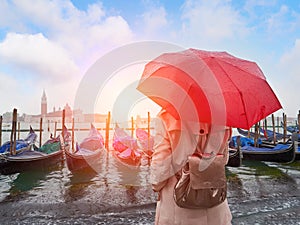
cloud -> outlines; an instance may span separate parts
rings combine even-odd
[[[183,28],[183,32],[185,36],[189,36],[204,40],[214,41],[218,42],[223,40],[236,38],[236,36],[243,36],[247,32],[247,28],[243,22],[243,19],[239,12],[234,10],[230,4],[230,1],[215,0],[209,1],[201,1],[187,0],[182,8],[183,12],[182,14]]]
[[[291,15],[290,14],[290,11],[288,7],[286,5],[282,5],[277,13],[271,14],[268,18],[266,22],[267,22],[267,27],[268,31],[274,34],[274,32],[278,33],[282,33],[283,30],[289,30],[289,28],[286,24],[288,20],[287,21],[287,16]]]
[[[7,84],[11,85],[10,90],[14,87],[13,82],[20,82],[26,83],[27,89],[19,88],[15,99],[11,94],[10,105],[17,101],[19,95],[30,98],[30,93],[39,99],[33,104],[38,105],[38,114],[40,98],[43,89],[45,89],[49,98],[49,105],[62,105],[67,101],[71,106],[80,79],[89,66],[105,53],[115,47],[133,41],[133,34],[126,20],[119,15],[109,15],[101,3],[97,3],[88,5],[86,10],[80,10],[75,7],[71,1],[34,1],[28,0],[21,1],[0,1],[0,19],[1,31],[9,32],[0,41],[0,73],[2,72],[3,80],[13,80]],[[32,113],[33,105],[22,102],[22,108],[25,112]],[[51,96],[54,101],[51,103]],[[31,87],[31,91],[27,88]]]
[[[133,34],[126,20],[118,15],[108,15],[100,2],[88,5],[87,10],[80,10],[75,7],[71,1],[36,1],[33,5],[31,0],[25,0],[23,1],[14,1],[15,6],[22,14],[22,18],[26,20],[28,25],[34,24],[34,27],[44,34],[48,38],[54,42],[56,42],[68,52],[79,65],[86,58],[90,59],[97,51],[103,53],[119,45],[132,41]]]
[[[299,95],[300,73],[299,67],[300,55],[300,39],[297,39],[292,49],[287,52],[280,58],[280,62],[278,67],[280,76],[277,81],[277,85],[278,93],[281,93],[282,102],[283,102],[285,110],[287,111],[287,115],[295,116],[300,108],[299,102],[297,100],[297,96]]]
[[[26,31],[26,28],[22,22],[22,21],[20,18],[20,13],[15,10],[15,9],[9,1],[3,0],[4,1],[0,1],[0,16],[1,14],[0,21],[0,32],[1,30],[1,29],[7,31],[13,30],[22,31],[22,32]]]
[[[155,34],[168,25],[167,17],[167,13],[164,7],[161,6],[157,7],[151,6],[153,7],[147,8],[147,11],[143,13],[141,17],[142,19],[142,23],[144,28],[144,32],[148,35]]]
[[[32,87],[33,84],[26,81],[21,82],[13,76],[8,75],[10,74],[0,72],[0,87],[1,93],[0,98],[1,106],[0,110],[0,114],[7,112],[12,112],[13,108],[17,108],[19,113],[30,112],[34,112],[41,109],[39,104],[41,95],[39,92],[37,96],[36,90]]]
[[[258,6],[259,7],[271,7],[277,4],[277,0],[247,0],[245,3],[244,7],[248,13],[254,13]]]
[[[43,78],[47,78],[46,80],[54,82],[58,80],[58,79],[63,80],[73,75],[78,73],[78,68],[70,58],[65,50],[60,46],[44,37],[43,34],[24,34],[8,33],[4,41],[0,45],[0,55],[1,61],[9,64],[13,67],[16,67],[22,70],[30,71],[35,77]]]
[[[288,52],[283,55],[280,60],[280,63],[283,68],[286,69],[286,73],[288,73],[289,77],[291,77],[293,80],[298,81],[300,82],[300,72],[299,68],[300,56],[300,39],[297,39],[292,49]]]
[[[248,0],[244,6],[245,13],[249,14],[249,21],[255,22],[256,29],[259,30],[258,32],[264,35],[268,35],[268,38],[271,39],[279,35],[283,37],[287,32],[292,35],[296,32],[300,25],[299,24],[300,18],[299,14],[299,10],[291,4],[283,4],[275,0]]]

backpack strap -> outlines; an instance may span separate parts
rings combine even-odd
[[[208,154],[204,152],[208,144],[208,139],[211,128],[206,134],[204,130],[200,129],[199,133],[199,137],[197,145],[195,151],[193,155],[202,158],[209,158],[209,159],[215,156],[216,155],[206,155]],[[218,151],[217,155],[225,155],[228,153],[228,149],[226,147],[231,137],[232,133],[232,128],[228,127],[227,127],[224,134],[223,140],[220,147],[219,152]]]
[[[207,146],[207,142],[209,135],[210,131],[210,127],[209,129],[206,133],[204,129],[200,129],[199,132],[199,136],[198,141],[196,147],[196,148],[193,155],[202,158],[203,152],[203,151],[206,147]]]

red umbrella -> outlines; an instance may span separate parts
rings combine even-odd
[[[193,49],[189,49],[179,52],[163,54],[148,63],[145,67],[137,89],[169,112],[174,116],[183,120],[206,122],[248,129],[254,124],[282,107],[273,91],[267,82],[263,73],[256,63],[235,57],[225,52],[216,52]]]

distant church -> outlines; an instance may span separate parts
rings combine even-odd
[[[59,108],[57,111],[54,106],[52,112],[48,112],[47,105],[47,98],[45,90],[44,89],[42,94],[41,101],[41,114],[37,115],[25,115],[24,121],[29,123],[34,122],[40,122],[40,118],[42,118],[45,123],[45,121],[52,122],[61,122],[62,120],[62,116],[63,112],[64,111]],[[69,106],[67,102],[64,107],[65,113],[65,122],[67,123],[71,123],[73,118],[74,118],[74,122],[105,122],[107,117],[107,115],[99,114],[83,114],[81,109],[72,110],[70,106]]]
[[[43,92],[41,99],[41,114],[38,116],[50,122],[56,122],[54,121],[60,122],[62,119],[63,110],[59,109],[57,112],[54,106],[52,112],[48,112],[47,107],[47,97],[44,89]],[[82,114],[81,110],[74,110],[74,113],[71,108],[67,103],[64,107],[65,113],[65,122],[72,122],[73,114],[76,114],[77,118],[77,121],[79,118],[81,114],[82,116]],[[81,118],[80,120],[82,120]],[[79,120],[78,122],[80,122]]]
[[[46,94],[44,89],[43,92],[41,100],[41,115],[44,116],[47,114],[47,99]]]

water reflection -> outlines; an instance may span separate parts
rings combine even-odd
[[[144,178],[140,176],[141,171],[141,167],[130,166],[122,162],[117,159],[110,153],[108,158],[107,156],[106,166],[104,169],[104,174],[106,174],[106,178],[107,178],[109,183],[113,183],[123,185],[128,185],[139,186]]]
[[[7,176],[10,181],[8,182],[10,187],[8,191],[7,190],[8,195],[2,200],[5,201],[10,201],[17,200],[21,198],[23,199],[30,195],[31,196],[35,195],[31,191],[42,186],[42,183],[48,179],[47,175],[51,172],[56,171],[54,170],[59,170],[63,167],[62,166],[63,165],[59,164],[56,165],[38,170],[33,170],[25,171],[23,172],[10,175]]]
[[[290,181],[290,182],[294,183],[296,181],[291,177],[287,174],[287,173],[280,169],[281,165],[285,165],[284,164],[278,163],[273,163],[258,161],[244,161],[243,164],[244,167],[249,169],[250,171],[251,169],[251,174],[261,178],[267,178],[278,179],[283,178]]]
[[[248,196],[244,189],[242,180],[237,173],[234,172],[235,168],[230,168],[226,167],[226,174],[228,189],[227,194],[229,198],[240,198]]]
[[[94,224],[105,221],[105,224],[140,224],[138,220],[150,222],[145,224],[153,224],[156,199],[156,194],[152,191],[149,181],[149,167],[129,167],[115,160],[110,153],[107,158],[105,154],[100,165],[95,170],[83,170],[76,173],[71,173],[64,163],[61,167],[48,171],[34,171],[6,176],[0,175],[0,196],[2,200],[0,207],[0,218],[5,218],[1,221],[10,221],[10,218],[14,218],[15,212],[22,211],[23,215],[15,218],[20,223],[26,221],[28,225],[42,219],[44,223],[71,224],[79,223]],[[252,224],[263,215],[258,212],[266,210],[265,215],[276,216],[285,214],[279,210],[284,206],[286,211],[294,213],[300,206],[299,194],[300,163],[286,164],[247,161],[243,161],[243,165],[237,168],[229,167],[225,169],[228,181],[228,200],[234,219],[232,224]],[[281,219],[277,224],[286,224]]]
[[[85,168],[85,169],[80,170],[69,174],[68,177],[69,177],[69,181],[66,185],[66,189],[64,197],[66,203],[67,202],[77,200],[85,196],[86,195],[86,191],[85,191],[90,185],[94,183],[93,180],[97,175],[98,173],[94,170],[89,168]]]
[[[137,190],[138,192],[138,187],[133,186],[129,185],[127,185],[125,186],[126,190],[127,198],[128,202],[134,204],[138,203],[138,198],[136,196]]]
[[[31,190],[35,187],[39,186],[41,180],[45,180],[46,176],[48,172],[46,171],[27,171],[18,174],[16,180],[15,178],[11,184],[11,187],[9,192],[12,194],[15,193],[25,192]]]
[[[294,176],[291,176],[279,167],[283,164],[277,163],[272,163],[257,161],[243,161],[243,165],[239,168],[238,167],[237,173],[242,180],[243,190],[248,195],[248,199],[259,199],[269,197],[283,196],[289,193],[295,192],[297,189],[297,183]],[[289,184],[287,189],[286,184]]]

